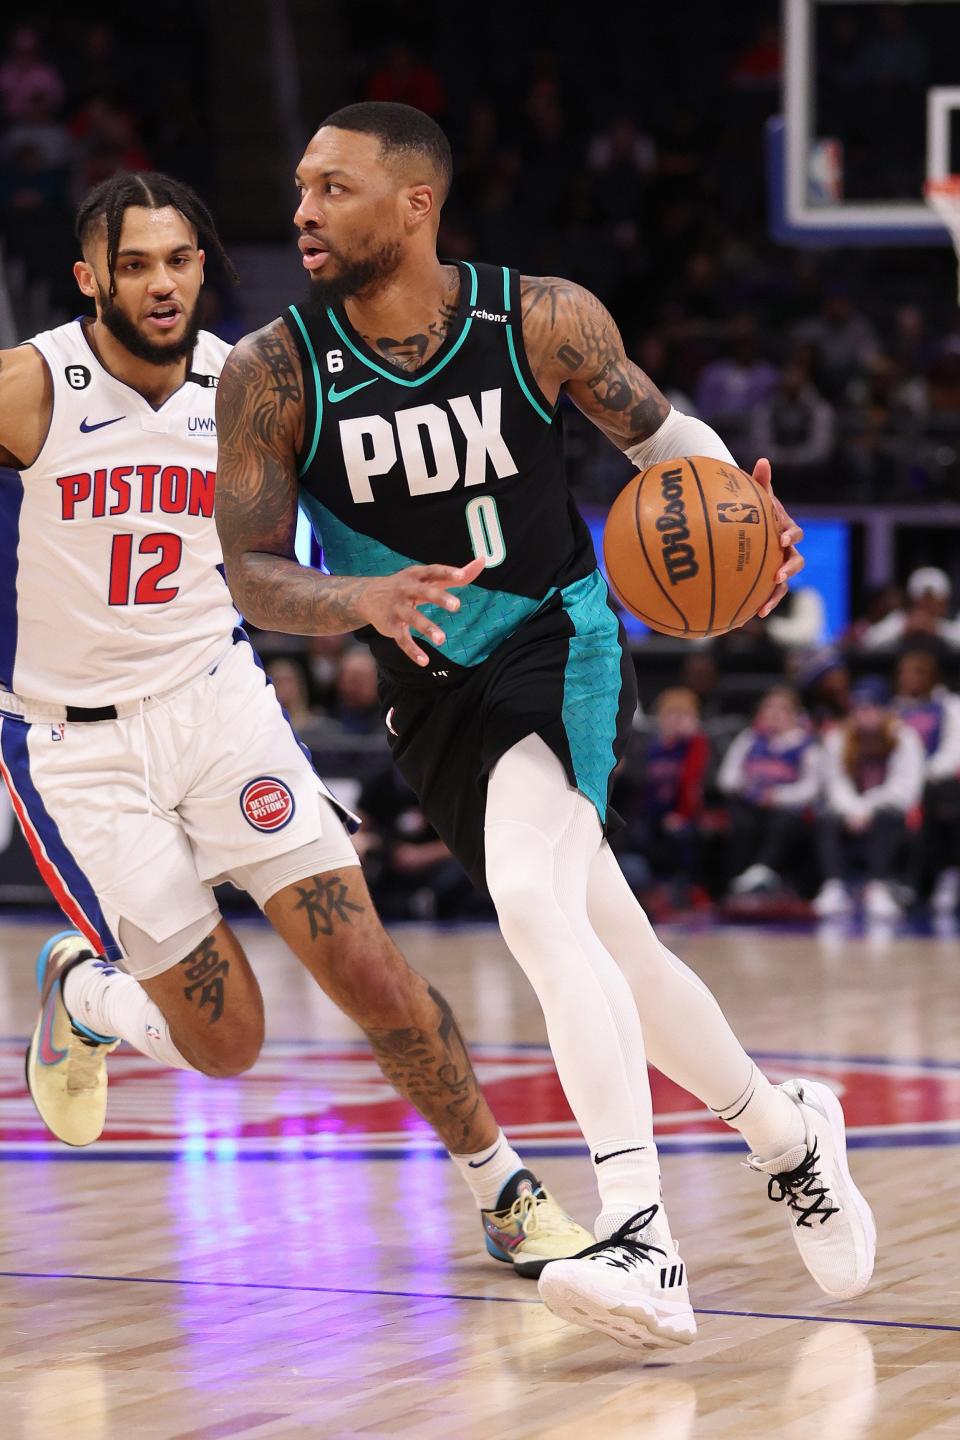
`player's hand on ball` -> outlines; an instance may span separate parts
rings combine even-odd
[[[803,530],[789,516],[772,491],[771,467],[769,460],[762,458],[755,465],[752,478],[768,491],[777,521],[780,544],[784,551],[783,563],[776,577],[776,588],[758,613],[761,618],[767,617],[786,595],[790,580],[803,569],[805,562],[797,548],[803,538]]]
[[[411,632],[415,629],[435,646],[441,646],[446,638],[444,630],[421,612],[420,606],[433,605],[453,613],[460,608],[460,600],[448,591],[471,584],[485,568],[485,558],[479,557],[463,567],[432,565],[409,567],[390,576],[375,578],[368,583],[360,607],[367,621],[382,634],[394,640],[405,654],[419,666],[429,665],[429,657],[418,645]]]

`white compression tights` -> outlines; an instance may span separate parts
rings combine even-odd
[[[569,785],[561,764],[540,737],[528,736],[498,760],[489,780],[485,830],[488,882],[505,940],[540,1000],[555,1061],[567,1099],[594,1157],[607,1153],[596,1171],[606,1214],[656,1202],[659,1186],[646,1059],[734,1125],[761,1157],[779,1155],[803,1139],[803,1123],[795,1106],[763,1077],[741,1047],[708,989],[685,965],[661,945],[604,840],[594,805]],[[630,1146],[645,1148],[622,1161],[612,1156]]]

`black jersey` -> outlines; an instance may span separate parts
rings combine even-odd
[[[458,591],[462,608],[454,614],[426,607],[448,636],[440,651],[424,643],[439,678],[478,665],[557,593],[593,574],[605,596],[589,533],[569,496],[564,470],[562,433],[557,411],[542,394],[526,360],[521,330],[519,275],[505,267],[461,262],[458,313],[445,342],[422,370],[408,373],[393,368],[354,331],[341,306],[314,313],[291,307],[284,316],[298,346],[305,380],[306,414],[304,450],[299,459],[302,503],[309,514],[330,572],[345,575],[386,575],[412,564],[439,563],[460,566],[481,555],[487,566],[473,585]],[[419,670],[392,641],[369,629],[363,633],[383,669],[402,675]]]

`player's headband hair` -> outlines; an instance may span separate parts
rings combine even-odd
[[[368,101],[345,106],[326,117],[318,128],[330,127],[373,135],[380,141],[382,151],[388,155],[418,154],[427,158],[442,185],[441,204],[449,192],[453,174],[453,162],[450,144],[442,129],[429,115],[411,106],[394,102]]]
[[[124,213],[131,205],[153,209],[173,207],[193,226],[203,247],[216,254],[230,280],[236,284],[237,274],[225,251],[208,208],[191,187],[160,172],[133,173],[120,171],[96,186],[85,196],[78,209],[75,224],[75,236],[82,246],[94,225],[105,220],[107,236],[107,264],[110,281],[109,293],[112,298],[116,293],[115,267]]]

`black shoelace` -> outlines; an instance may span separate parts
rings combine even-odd
[[[833,1214],[839,1213],[839,1207],[830,1204],[827,1191],[818,1173],[819,1159],[816,1142],[801,1164],[791,1171],[770,1177],[768,1184],[768,1195],[771,1200],[778,1202],[786,1201],[787,1205],[797,1216],[796,1222],[798,1226],[811,1227],[813,1218],[818,1218],[821,1225]],[[802,1204],[803,1200],[809,1200],[809,1204]]]
[[[654,1205],[633,1216],[606,1240],[597,1242],[581,1251],[575,1258],[580,1259],[602,1254],[606,1263],[624,1270],[634,1269],[642,1263],[653,1263],[651,1252],[655,1251],[665,1258],[666,1252],[660,1247],[637,1239],[638,1234],[651,1223],[659,1207]]]

